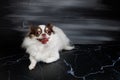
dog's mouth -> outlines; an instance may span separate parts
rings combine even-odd
[[[36,39],[39,41],[43,44],[46,44],[49,40],[49,38],[43,38],[41,39]]]

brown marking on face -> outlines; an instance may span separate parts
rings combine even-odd
[[[33,36],[39,37],[38,36],[42,33],[42,29],[40,27],[36,26],[32,26],[30,27],[30,31],[28,35],[31,39]]]
[[[45,32],[49,35],[50,35],[55,32],[53,30],[53,25],[49,23],[48,23],[45,28]]]

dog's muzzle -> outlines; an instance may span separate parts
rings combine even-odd
[[[49,38],[43,38],[41,39],[36,39],[39,41],[43,44],[46,44],[49,40]]]

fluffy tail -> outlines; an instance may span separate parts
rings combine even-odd
[[[71,50],[75,48],[75,47],[69,40],[69,42],[64,48],[64,50]]]
[[[65,46],[64,50],[71,50],[75,48],[74,46]]]

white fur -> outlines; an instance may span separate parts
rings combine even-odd
[[[70,41],[64,33],[60,28],[54,26],[53,29],[55,33],[56,34],[51,34],[50,36],[46,35],[51,38],[49,40],[46,44],[44,44],[40,43],[37,39],[36,41],[36,37],[31,38],[27,37],[24,38],[22,45],[22,47],[26,49],[26,52],[31,56],[29,57],[31,64],[29,66],[30,71],[31,69],[35,69],[33,68],[35,67],[37,62],[41,61],[46,63],[50,63],[55,61],[59,59],[60,58],[59,53],[59,51],[63,49],[68,50],[70,50],[74,48],[73,46],[70,46]],[[41,29],[44,29],[45,25],[40,25],[38,26],[43,28]]]

